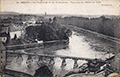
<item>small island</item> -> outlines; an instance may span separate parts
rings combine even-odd
[[[53,41],[57,40],[55,41],[60,40],[69,40],[70,35],[71,37],[72,31],[69,29],[68,29],[60,24],[57,23],[57,18],[55,17],[54,16],[53,21],[50,17],[49,22],[45,22],[45,23],[41,21],[42,22],[36,22],[36,25],[26,27],[25,30],[25,39],[30,42],[34,42],[43,41],[44,42],[49,41]]]

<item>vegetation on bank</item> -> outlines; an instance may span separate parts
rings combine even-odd
[[[0,22],[1,24],[0,29],[4,29],[6,28],[4,27],[8,27],[8,29],[7,32],[5,31],[3,32],[4,34],[6,32],[6,33],[6,35],[8,31],[10,33],[15,33],[12,35],[13,37],[12,39],[9,33],[9,38],[11,38],[10,40],[10,44],[18,44],[27,43],[34,42],[43,41],[43,42],[47,41],[62,40],[68,40],[70,35],[72,34],[72,31],[71,30],[66,28],[67,27],[64,27],[57,22],[57,18],[55,16],[53,19],[49,18],[50,19],[39,20],[41,19],[35,20],[34,18],[30,18],[34,20],[25,20],[27,21],[19,20],[19,21],[15,18],[0,19],[3,21]],[[20,31],[18,34],[17,31]],[[31,22],[28,22],[29,21]]]
[[[54,18],[53,19],[52,23],[50,18],[50,21],[47,23],[42,23],[36,26],[29,26],[25,29],[26,33],[27,34],[25,34],[27,39],[29,40],[33,40],[36,41],[34,40],[42,41],[46,41],[61,40],[65,40],[69,39],[69,37],[72,33],[70,29],[68,29],[65,27],[64,27],[57,23],[56,17]]]
[[[117,18],[107,18],[104,16],[102,16],[98,18],[86,18],[82,17],[70,16],[72,17],[68,17],[60,18],[58,19],[59,23],[61,23],[67,25],[71,25],[75,26],[89,30],[97,32],[103,34],[114,37],[119,38],[120,38],[120,18],[115,17]]]

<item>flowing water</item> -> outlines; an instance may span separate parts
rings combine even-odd
[[[80,36],[78,33],[74,32],[73,32],[72,36],[70,38],[69,48],[67,49],[63,49],[55,51],[56,53],[56,55],[60,55],[69,56],[78,57],[89,58],[93,59],[97,58],[105,60],[105,58],[110,58],[108,57],[114,55],[112,54],[106,54],[106,52],[105,52],[100,51],[102,52],[98,51],[100,52],[94,50],[94,48],[93,50],[89,44],[91,42],[86,42],[85,39],[87,37],[83,36]],[[65,70],[70,71],[73,67],[74,63],[73,60],[69,59],[66,61],[67,64],[65,68]],[[61,59],[56,59],[55,62],[56,60],[55,68],[60,69],[61,69],[60,66],[61,61],[62,63]],[[78,64],[81,65],[84,63],[86,63],[86,61],[78,61]],[[56,71],[60,73],[64,70],[57,71],[56,69],[55,71],[56,73]],[[65,74],[65,71],[64,72]]]
[[[70,47],[66,49],[62,49],[54,51],[53,50],[54,54],[55,55],[70,56],[76,57],[91,58],[93,59],[96,58],[104,59],[109,57],[110,55],[111,54],[106,54],[106,52],[99,51],[99,52],[94,50],[94,49],[91,48],[89,40],[87,43],[85,40],[86,39],[88,39],[84,36],[82,36],[75,32],[73,32],[72,37],[71,35],[69,42],[70,40],[69,46]],[[38,60],[34,60],[33,65],[33,67],[29,68],[28,68],[26,64],[27,56],[23,55],[22,58],[23,56],[23,60],[21,64],[21,65],[16,64],[14,60],[12,61],[11,66],[7,67],[10,69],[11,69],[24,72],[28,73],[32,75],[34,75],[36,69],[38,69],[38,67],[36,63],[34,63]],[[61,70],[61,66],[60,68],[62,61],[60,58],[55,58],[55,63],[53,72],[56,74],[62,74],[60,73],[64,74],[68,71],[69,71],[73,68],[74,62],[72,59],[67,59],[66,61],[67,65],[66,65],[64,70],[66,71]],[[81,65],[87,61],[82,61],[80,60],[79,59],[78,64]]]

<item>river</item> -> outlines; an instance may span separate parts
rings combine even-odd
[[[79,34],[79,33],[73,31],[72,34],[71,38],[70,36],[69,39],[69,44],[68,48],[64,49],[60,49],[60,50],[53,51],[54,53],[54,55],[70,56],[77,57],[90,58],[94,59],[95,58],[99,58],[104,60],[106,58],[110,58],[108,57],[114,55],[112,54],[106,54],[106,52],[98,51],[94,50],[91,46],[90,44],[92,43],[89,41],[85,41],[85,39],[89,39],[88,38],[84,36]],[[39,68],[36,63],[36,62],[38,59],[34,61],[32,65],[34,65],[30,68],[28,68],[26,62],[26,61],[28,57],[24,55],[22,56],[23,60],[21,64],[22,65],[18,65],[16,62],[15,57],[14,59],[9,67],[7,67],[7,68],[19,71],[25,72],[29,74],[34,75],[35,71],[35,70]],[[53,72],[56,74],[64,74],[72,69],[73,69],[74,62],[72,61],[74,60],[68,59],[66,61],[67,65],[66,65],[64,70],[65,71],[61,70],[61,66],[62,60],[59,58],[55,58],[55,63]],[[86,61],[83,61],[79,60],[78,62],[79,66],[83,64],[84,63],[86,63]],[[93,44],[100,45],[96,43],[95,43]]]
[[[114,55],[112,54],[106,54],[106,52],[101,52],[103,51],[99,52],[101,51],[96,51],[93,49],[92,48],[90,45],[90,42],[89,41],[87,42],[84,40],[87,39],[85,36],[81,36],[79,33],[75,32],[73,32],[71,37],[68,39],[70,39],[69,48],[67,49],[63,49],[55,51],[53,52],[56,52],[56,55],[60,55],[69,56],[78,57],[89,58],[93,59],[97,58],[105,60],[106,58],[110,58],[108,57]],[[69,59],[67,61],[66,59],[67,65],[65,66],[65,70],[70,71],[73,67],[74,63],[73,60]],[[55,68],[56,68],[58,69],[56,70],[55,69],[55,73],[56,71],[58,72],[56,73],[61,73],[62,72],[63,74],[63,70],[58,71],[57,71],[59,69],[62,69],[60,67],[61,59],[56,59],[55,62],[56,60]],[[78,61],[78,64],[81,65],[84,63],[86,63],[86,61]],[[64,72],[65,74],[65,71]]]

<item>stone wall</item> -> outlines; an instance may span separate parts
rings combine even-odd
[[[117,73],[118,71],[120,74],[120,52],[117,54],[116,55],[113,62],[111,63],[113,68],[115,68]]]
[[[6,52],[4,47],[1,41],[0,42],[0,73],[3,73],[3,69],[5,68],[6,60]]]

